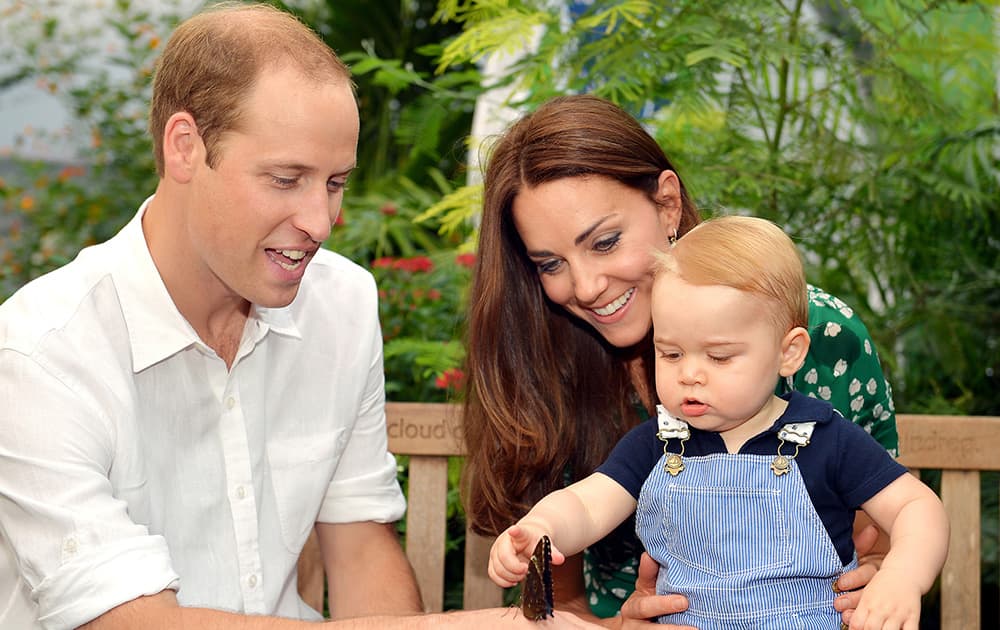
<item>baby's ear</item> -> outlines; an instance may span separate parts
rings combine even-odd
[[[781,363],[779,371],[780,376],[785,377],[794,375],[804,363],[810,344],[810,338],[805,328],[801,327],[795,327],[784,336],[781,342]]]

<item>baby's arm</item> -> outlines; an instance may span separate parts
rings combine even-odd
[[[501,587],[510,587],[525,578],[530,558],[537,542],[543,535],[548,535],[552,543],[552,564],[561,564],[567,555],[573,555],[605,536],[628,517],[635,509],[636,501],[621,485],[602,473],[596,473],[565,488],[549,494],[540,501],[521,519],[498,536],[491,549],[488,572],[492,580]]]
[[[929,590],[942,567],[947,554],[949,535],[949,524],[941,501],[929,488],[912,475],[904,474],[862,505],[862,509],[884,530],[890,534],[890,549],[883,562],[881,568],[865,589],[857,609],[851,618],[849,626],[852,630],[875,628],[917,630],[920,616],[920,597]]]

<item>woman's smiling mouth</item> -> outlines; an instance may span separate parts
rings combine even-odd
[[[605,306],[599,308],[591,309],[595,314],[604,317],[609,316],[615,313],[626,304],[637,289],[631,288],[618,298]]]

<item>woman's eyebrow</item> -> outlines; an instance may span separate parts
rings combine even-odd
[[[611,218],[614,214],[608,214],[598,219],[590,226],[578,235],[574,240],[574,245],[579,245],[591,235],[595,230],[599,228],[601,224]]]

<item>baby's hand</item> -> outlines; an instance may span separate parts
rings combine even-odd
[[[921,591],[906,575],[894,570],[882,568],[865,588],[858,606],[851,617],[849,625],[850,630],[918,630],[920,614]]]
[[[497,585],[505,588],[513,586],[525,578],[531,554],[537,539],[542,535],[533,536],[519,525],[515,524],[500,534],[491,547],[488,573],[490,577]]]
[[[497,585],[505,588],[513,586],[524,579],[527,573],[531,556],[539,539],[547,533],[542,529],[522,521],[512,526],[500,534],[495,541],[491,549],[488,571],[489,576]],[[553,545],[552,550],[552,564],[561,564],[565,558]]]

